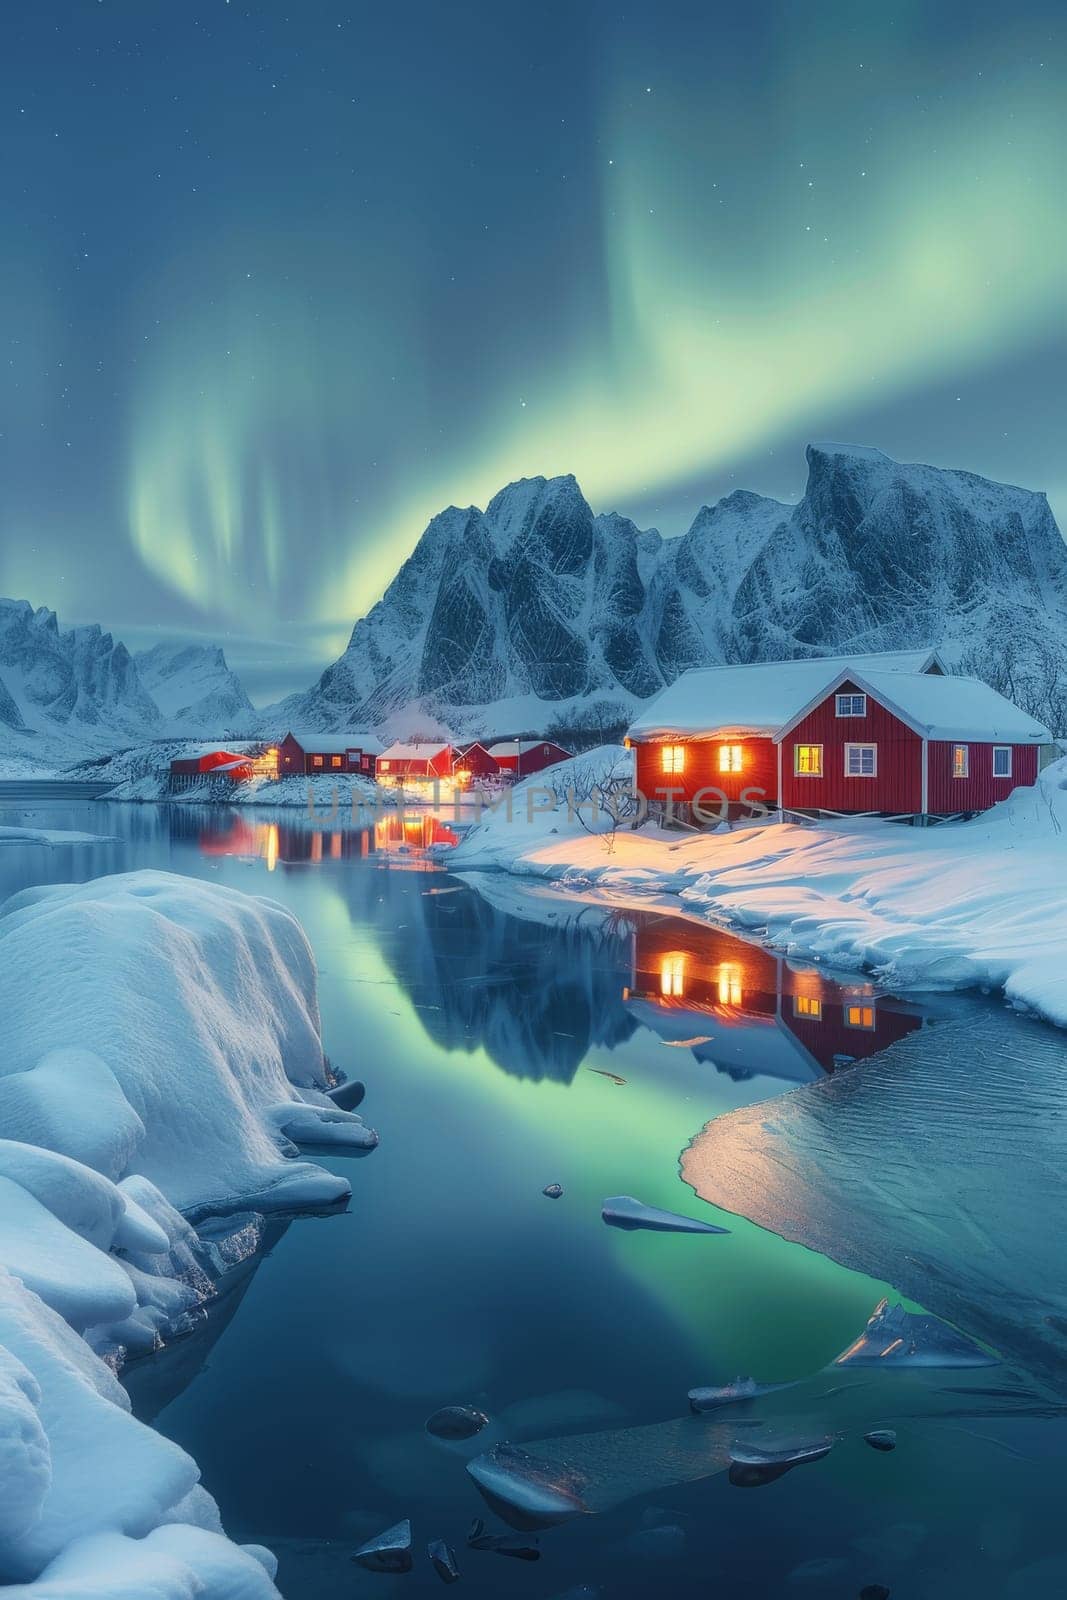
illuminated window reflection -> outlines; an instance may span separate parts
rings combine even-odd
[[[850,1003],[845,1006],[845,1021],[847,1026],[867,1030],[873,1030],[875,1026],[875,1009],[873,1005],[869,1004]]]
[[[661,963],[661,992],[664,996],[681,997],[685,992],[685,974],[686,958],[683,952],[663,956]]]
[[[742,1004],[743,995],[741,967],[734,963],[721,963],[718,972],[718,996],[720,1004],[738,1007]]]
[[[822,1020],[822,1004],[821,1000],[811,996],[798,995],[793,998],[794,1016],[803,1017],[815,1020]]]

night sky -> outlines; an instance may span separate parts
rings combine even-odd
[[[1063,2],[769,3],[446,0],[390,5],[309,0],[11,0],[0,9],[0,327],[5,364],[0,413],[0,591],[57,609],[63,621],[101,621],[136,647],[160,638],[220,640],[257,699],[306,685],[380,593],[432,514],[450,502],[480,504],[516,476],[574,471],[595,510],[617,509],[671,534],[685,529],[699,505],[739,485],[791,499],[802,493],[808,439],[846,439],[1044,489],[1066,521],[1067,80]]]

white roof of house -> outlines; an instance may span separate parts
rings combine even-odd
[[[917,650],[831,658],[827,657],[693,669],[681,675],[641,712],[628,731],[630,738],[641,742],[676,735],[691,738],[709,738],[721,735],[773,734],[820,690],[842,671],[878,670],[888,674],[923,674],[934,664],[941,665],[934,650]]]
[[[450,748],[447,743],[419,743],[415,744],[395,743],[382,752],[382,758],[389,760],[405,760],[428,761]]]
[[[524,743],[526,749],[532,749],[535,741],[501,741],[488,747],[488,753],[495,758],[504,757],[514,757],[519,755]]]
[[[804,706],[799,706],[777,736],[781,738],[842,681],[852,681],[928,740],[1044,744],[1053,738],[1047,728],[981,680],[969,677],[876,671],[858,671],[852,668],[825,681]]]
[[[344,753],[352,748],[371,754],[380,754],[383,748],[381,740],[372,733],[357,732],[327,733],[290,731],[287,737],[292,737],[306,752],[327,754]]]

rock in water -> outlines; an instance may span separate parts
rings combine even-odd
[[[353,1111],[365,1098],[366,1088],[363,1082],[353,1079],[341,1083],[327,1091],[328,1098],[332,1100],[341,1110]]]
[[[864,1587],[860,1592],[860,1600],[890,1600],[891,1592],[889,1588],[879,1584],[872,1584]]]
[[[442,1540],[433,1540],[428,1544],[427,1551],[431,1564],[438,1576],[444,1583],[449,1584],[458,1581],[460,1576],[453,1550]]]
[[[726,1385],[715,1387],[700,1387],[692,1389],[688,1392],[690,1408],[695,1413],[703,1413],[734,1403],[741,1403],[778,1390],[794,1386],[792,1382],[760,1384],[750,1377],[739,1376]]]
[[[602,1218],[609,1225],[628,1230],[645,1229],[655,1231],[726,1235],[730,1230],[654,1207],[648,1206],[631,1196],[617,1196],[604,1200],[602,1208]]]
[[[951,1368],[973,1368],[999,1364],[998,1358],[986,1352],[966,1336],[938,1318],[924,1314],[907,1312],[900,1304],[891,1307],[884,1297],[875,1308],[864,1330],[854,1343],[837,1357],[834,1365]]]
[[[549,1198],[556,1199],[563,1197],[564,1191],[562,1185],[557,1182],[553,1182],[546,1186],[542,1191],[543,1195]]]
[[[473,1437],[488,1425],[489,1419],[483,1412],[464,1406],[446,1406],[435,1412],[425,1423],[426,1431],[435,1437],[451,1440],[458,1440]]]
[[[888,1429],[884,1430],[874,1430],[864,1435],[865,1441],[874,1449],[881,1452],[892,1452],[896,1447],[897,1436],[894,1430]]]
[[[731,1463],[728,1476],[731,1484],[741,1487],[758,1487],[774,1481],[796,1467],[824,1458],[832,1448],[833,1440],[827,1437],[815,1441],[756,1444],[735,1443],[730,1452]]]
[[[370,1571],[386,1573],[404,1573],[413,1569],[411,1520],[405,1519],[363,1544],[351,1557],[352,1561]]]

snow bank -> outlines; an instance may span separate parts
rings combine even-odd
[[[227,804],[244,806],[307,807],[309,790],[319,811],[327,810],[336,793],[342,813],[348,813],[353,804],[372,806],[382,792],[373,780],[353,774],[340,773],[315,776],[288,776],[275,781],[259,778],[236,784],[227,779],[207,774],[196,784],[173,792],[169,785],[169,769],[165,766],[159,771],[121,781],[103,797],[107,800],[191,804]]]
[[[993,988],[1064,1026],[1067,1020],[1067,760],[1048,767],[1034,789],[1022,789],[976,820],[921,830],[865,818],[837,823],[742,825],[732,830],[688,835],[647,826],[594,838],[567,814],[565,805],[529,816],[525,796],[535,779],[515,787],[511,822],[501,813],[487,818],[446,855],[450,871],[500,869],[550,880],[564,887],[621,896],[674,895],[710,919],[757,935],[793,956],[872,971],[896,989]]]
[[[22,845],[31,844],[49,846],[68,844],[85,844],[102,842],[105,836],[75,831],[31,829],[18,827],[0,826],[0,847],[7,845]]]
[[[377,1135],[331,1102],[319,1033],[314,962],[300,926],[282,906],[217,886],[151,872],[25,891],[0,906],[0,1005],[6,1030],[0,1068],[0,1583],[27,1597],[248,1600],[276,1594],[266,1552],[243,1552],[224,1539],[215,1502],[198,1486],[197,1466],[183,1451],[129,1416],[129,1401],[114,1372],[123,1360],[195,1325],[218,1270],[256,1245],[259,1212],[329,1205],[350,1193],[347,1181],[295,1157],[294,1140],[368,1148]],[[230,1240],[201,1242],[189,1217],[237,1211]]]

